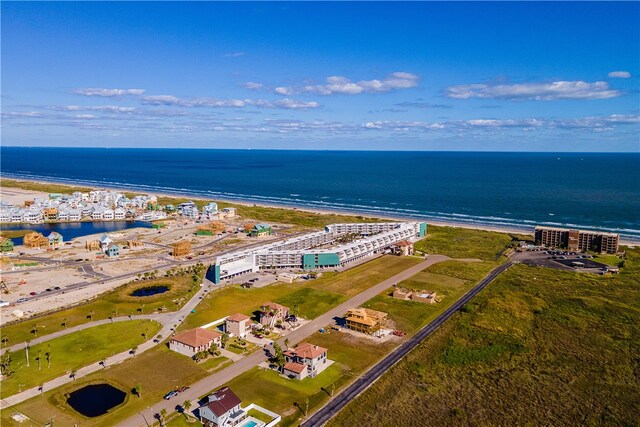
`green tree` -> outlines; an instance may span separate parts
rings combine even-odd
[[[5,376],[9,376],[11,373],[10,368],[12,360],[11,353],[8,349],[5,353],[0,356],[0,374]]]
[[[278,366],[280,372],[282,372],[282,370],[286,362],[282,349],[278,343],[274,342],[273,345],[274,350],[275,354],[273,358],[274,363]]]
[[[190,409],[192,406],[191,401],[187,399],[183,402],[182,406],[184,410],[184,412],[189,418],[189,414],[188,413]]]
[[[134,391],[136,395],[140,398],[141,398],[141,390],[142,388],[140,384],[136,384],[134,387]]]
[[[93,321],[93,318],[95,314],[95,311],[91,310],[93,311],[90,311],[87,317],[91,320],[89,321]]]
[[[164,407],[160,412],[159,414],[160,416],[160,421],[164,426],[165,419],[167,415],[167,411]]]
[[[229,335],[226,333],[224,333],[221,338],[221,342],[222,348],[226,348],[226,343],[227,343],[229,339]]]
[[[134,356],[135,356],[138,349],[138,346],[136,345],[131,348],[130,353]]]
[[[66,328],[68,324],[68,318],[66,317],[64,318],[63,319],[63,320],[61,324],[62,327],[66,329]]]

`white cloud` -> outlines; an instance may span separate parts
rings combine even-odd
[[[317,102],[313,101],[299,101],[286,98],[281,100],[280,100],[273,103],[274,106],[287,109],[314,109],[319,107],[321,105]]]
[[[263,84],[255,82],[247,82],[242,85],[247,89],[253,90],[257,90],[263,88]]]
[[[364,93],[382,93],[391,91],[416,87],[421,77],[414,74],[406,72],[395,72],[381,80],[376,79],[372,80],[353,81],[343,76],[330,76],[326,78],[326,84],[318,85],[307,85],[299,88],[293,87],[277,87],[275,90],[276,93],[288,96],[301,93],[313,93],[321,95],[343,94],[354,95]]]
[[[92,96],[113,97],[130,95],[137,96],[141,95],[146,91],[143,89],[116,89],[94,88],[79,88],[72,91],[75,93],[81,95],[88,96]]]
[[[608,72],[608,77],[611,78],[619,78],[626,79],[631,77],[631,73],[627,71],[613,71],[609,73]]]
[[[318,108],[320,104],[314,101],[309,101],[305,102],[292,100],[287,98],[273,102],[262,99],[227,99],[205,98],[196,98],[188,99],[180,98],[170,95],[159,95],[155,96],[144,96],[140,98],[141,102],[148,105],[166,105],[186,107],[201,107],[220,108],[224,107],[235,108],[242,108],[248,106],[263,108],[302,109],[309,109]]]
[[[134,107],[116,106],[112,105],[98,106],[88,106],[68,105],[70,106],[58,107],[53,107],[53,109],[64,111],[99,111],[106,112],[129,113],[133,112],[136,110]]]
[[[559,81],[546,83],[528,83],[505,85],[496,85],[476,84],[453,86],[446,88],[447,97],[458,99],[481,98],[495,98],[517,100],[531,100],[544,101],[566,99],[578,100],[583,99],[603,99],[615,97],[622,95],[621,91],[610,89],[608,83],[603,81],[592,82],[578,81]]]
[[[278,94],[288,96],[295,94],[295,92],[293,88],[289,87],[277,87],[273,90]]]
[[[76,117],[74,118],[81,119],[92,119],[96,118],[96,116],[92,114],[79,114],[74,116]]]
[[[240,57],[245,55],[245,52],[239,51],[238,52],[234,52],[223,55],[223,57],[227,58],[231,58]]]

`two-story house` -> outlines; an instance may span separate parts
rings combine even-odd
[[[308,376],[313,378],[329,366],[329,362],[327,358],[327,349],[316,345],[304,342],[298,345],[297,347],[283,351],[286,361],[283,372],[287,376],[301,380]]]

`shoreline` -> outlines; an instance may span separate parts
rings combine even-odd
[[[124,192],[140,191],[145,194],[154,195],[158,197],[183,198],[227,203],[250,207],[256,206],[261,207],[292,210],[323,215],[327,214],[340,215],[358,215],[367,218],[376,218],[394,221],[408,221],[423,220],[432,225],[459,228],[532,236],[534,226],[521,228],[478,223],[474,224],[468,224],[463,222],[447,221],[432,219],[422,216],[411,216],[376,214],[370,212],[354,210],[324,209],[284,204],[280,204],[220,198],[213,198],[186,192],[162,192],[136,189],[134,184],[131,188],[110,186],[95,186],[95,184],[84,184],[80,182],[76,185],[61,181],[41,180],[7,177],[7,179],[20,182],[40,184],[50,184],[68,187],[82,186],[113,191]],[[633,246],[640,245],[640,239],[636,240],[620,237],[620,245]]]

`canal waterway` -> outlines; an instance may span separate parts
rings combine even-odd
[[[66,222],[54,223],[32,224],[5,224],[0,227],[1,230],[32,230],[43,234],[47,236],[54,231],[60,233],[63,237],[64,241],[68,241],[78,237],[101,233],[111,233],[132,228],[150,228],[152,223],[143,221],[101,221],[97,222]],[[21,245],[23,242],[23,237],[12,238],[15,245]]]

